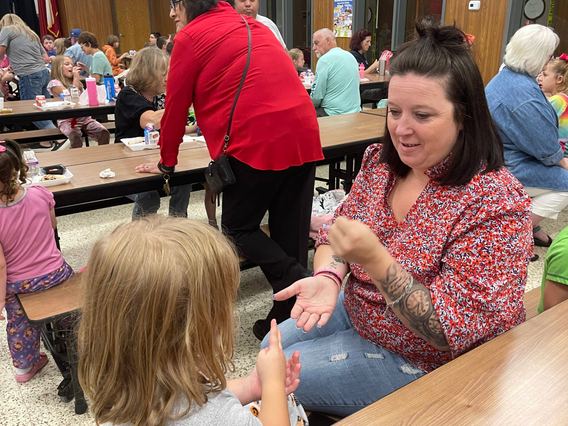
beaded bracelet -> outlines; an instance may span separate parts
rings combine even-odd
[[[340,289],[343,281],[341,277],[334,270],[328,269],[322,269],[320,270],[319,270],[313,274],[314,278],[316,276],[322,275],[327,277],[333,280]]]
[[[386,303],[387,307],[392,309],[392,307],[400,302],[404,296],[410,294],[412,288],[414,284],[414,280],[412,276],[411,275],[409,283],[405,286],[405,287],[403,291],[399,297],[397,297],[394,301],[388,302]]]

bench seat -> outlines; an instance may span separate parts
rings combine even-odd
[[[65,139],[65,137],[58,128],[50,128],[48,129],[42,129],[13,132],[1,133],[0,136],[4,139],[12,139],[21,144],[46,141],[57,139]],[[116,129],[115,122],[106,122],[101,124],[111,133],[115,133]]]

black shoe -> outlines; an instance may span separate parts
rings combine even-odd
[[[538,260],[539,259],[539,255],[538,254],[534,254],[530,259],[530,262],[533,262]]]
[[[252,329],[254,336],[260,341],[262,341],[266,335],[270,330],[270,321],[269,321],[265,319],[260,319],[255,322]]]

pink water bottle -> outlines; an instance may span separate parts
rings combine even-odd
[[[359,66],[359,75],[361,79],[365,77],[365,68],[363,63],[360,63]]]
[[[87,93],[88,101],[89,106],[97,106],[99,105],[97,92],[96,82],[95,78],[89,77],[86,80]]]

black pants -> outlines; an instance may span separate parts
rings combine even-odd
[[[259,266],[276,293],[296,281],[307,276],[307,249],[315,174],[315,165],[311,163],[281,171],[266,171],[254,169],[233,158],[229,158],[237,182],[223,191],[222,227],[224,232],[231,238],[242,255]],[[276,318],[279,323],[288,317],[294,300],[284,303],[276,303],[267,319]],[[260,224],[266,212],[269,212],[269,221],[270,237],[260,230]]]

